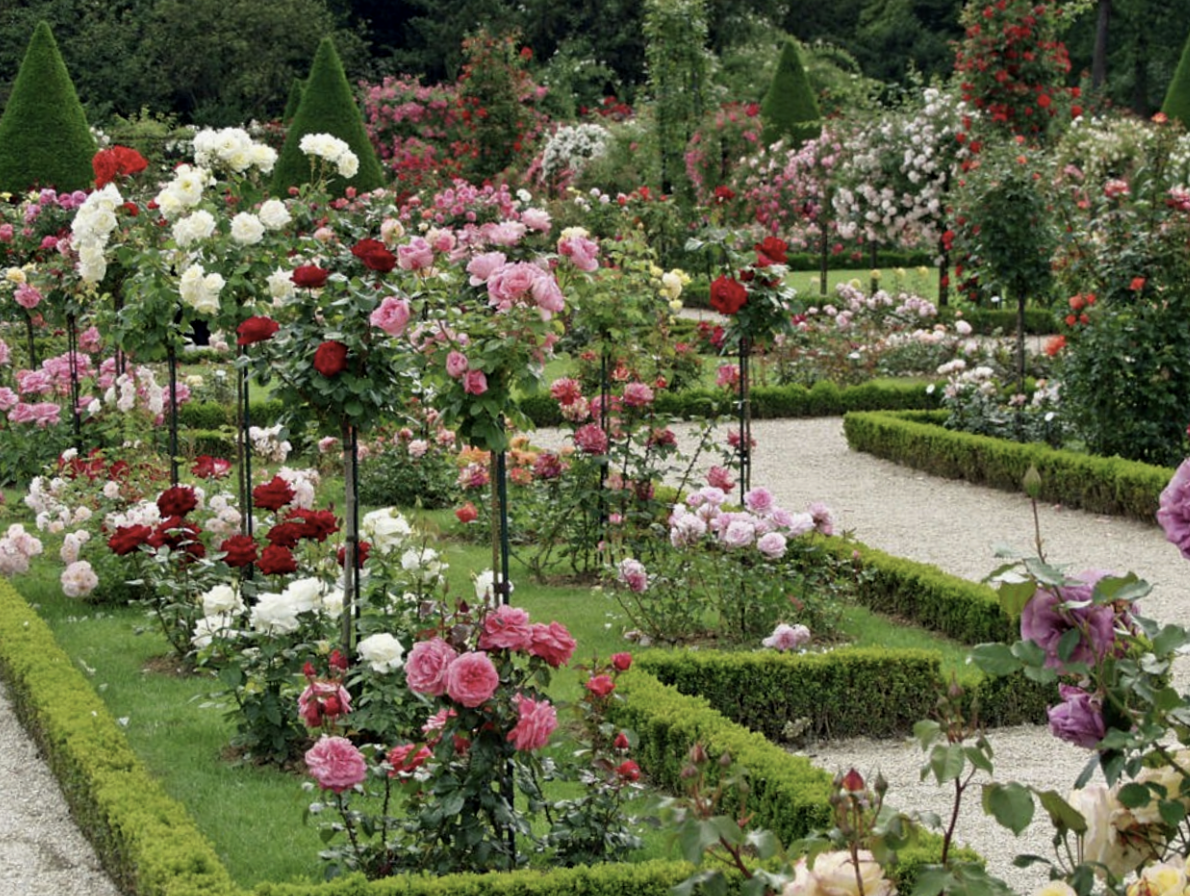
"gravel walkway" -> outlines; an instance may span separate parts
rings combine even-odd
[[[978,580],[996,566],[995,547],[1005,543],[1026,551],[1032,544],[1032,515],[1026,498],[935,478],[848,450],[839,418],[754,422],[757,443],[752,484],[769,488],[781,504],[795,510],[819,499],[832,507],[837,525],[872,547],[935,565],[955,575]],[[0,686],[0,880],[7,896],[116,896],[117,890],[99,868],[95,855],[72,822],[55,782],[16,720]],[[1177,599],[1190,578],[1190,568],[1156,526],[1046,506],[1040,515],[1048,558],[1077,570],[1094,567],[1136,572],[1155,585],[1145,612],[1160,619],[1190,624],[1190,607]],[[889,804],[948,815],[950,803],[936,787],[919,784],[920,751],[912,742],[850,740],[820,745],[810,752],[816,762],[831,772],[855,767],[866,777],[880,771],[890,781]],[[1023,727],[992,732],[998,776],[1066,791],[1088,759],[1088,753],[1054,740],[1044,728]],[[1037,822],[1018,840],[982,816],[975,792],[959,825],[960,837],[989,858],[990,868],[1025,894],[1035,889],[1045,875],[1011,868],[1011,857],[1020,852],[1049,853],[1049,832]]]

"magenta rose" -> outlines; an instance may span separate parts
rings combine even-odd
[[[445,365],[447,374],[452,378],[457,379],[463,376],[468,370],[469,362],[466,356],[462,353],[456,350],[452,350],[448,354]]]
[[[499,685],[499,675],[488,654],[481,651],[463,653],[447,667],[444,678],[447,695],[454,701],[471,708],[477,707],[491,698]]]
[[[399,336],[405,329],[411,316],[411,310],[407,300],[388,296],[381,303],[372,313],[369,319],[371,324],[391,336]]]
[[[605,674],[601,674],[592,677],[585,684],[586,689],[594,696],[600,698],[604,698],[611,694],[615,688],[615,684],[611,676]]]
[[[480,370],[469,370],[462,377],[463,388],[465,393],[475,395],[482,395],[487,391],[488,387],[485,373]]]
[[[1051,733],[1057,738],[1088,749],[1095,748],[1106,732],[1100,699],[1079,688],[1068,685],[1059,685],[1059,694],[1063,702],[1050,708],[1047,712]]]
[[[1042,647],[1046,653],[1045,666],[1063,672],[1066,662],[1091,663],[1104,656],[1115,642],[1115,612],[1110,606],[1090,604],[1095,583],[1112,573],[1100,570],[1088,570],[1074,576],[1081,584],[1049,589],[1038,589],[1022,611],[1020,626],[1022,639],[1032,641]],[[1075,628],[1082,634],[1069,657],[1064,659],[1058,656],[1059,645],[1064,635]],[[1062,606],[1067,603],[1075,604],[1074,608]]]
[[[508,734],[507,739],[518,751],[530,751],[540,749],[547,744],[550,736],[557,726],[556,710],[552,704],[547,701],[536,701],[519,694],[515,698],[519,718],[517,723]]]
[[[457,651],[440,638],[435,638],[430,640],[417,642],[411,650],[405,666],[407,684],[411,690],[432,696],[442,696],[446,691],[445,675],[448,668],[458,657]]]
[[[557,668],[569,662],[577,643],[564,626],[555,621],[547,625],[538,623],[532,626],[532,641],[529,651],[531,655],[543,658],[551,667]]]
[[[573,437],[577,447],[585,453],[594,455],[607,453],[609,444],[608,437],[602,428],[596,423],[589,423],[576,430]]]
[[[1185,460],[1177,469],[1173,477],[1160,495],[1157,518],[1165,533],[1168,541],[1176,545],[1186,559],[1190,559],[1190,460]]]
[[[337,736],[333,737],[324,736],[306,752],[305,759],[309,772],[321,788],[339,793],[363,782],[367,773],[366,761],[358,749],[346,738]]]
[[[481,650],[505,649],[517,651],[527,651],[532,643],[532,631],[528,612],[523,609],[509,605],[502,605],[485,617],[483,623],[483,630],[477,643]]]
[[[632,382],[625,386],[623,394],[623,401],[626,406],[635,408],[644,407],[650,404],[654,401],[654,392],[648,385],[638,382]]]

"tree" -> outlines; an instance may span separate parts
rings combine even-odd
[[[346,181],[337,176],[331,180],[331,191],[341,194],[348,186],[363,191],[371,191],[384,185],[384,177],[332,39],[328,37],[323,39],[314,58],[309,77],[277,163],[272,186],[275,193],[282,194],[290,187],[309,182],[312,166],[300,147],[301,138],[307,134],[326,133],[345,141],[359,159],[358,173]]]
[[[1169,118],[1178,120],[1185,126],[1190,126],[1190,39],[1188,37],[1178,66],[1168,89],[1161,109]]]
[[[65,191],[85,189],[93,182],[91,160],[97,148],[85,115],[48,23],[41,22],[34,31],[0,122],[0,191],[18,193],[39,185]]]
[[[821,133],[821,115],[794,42],[786,40],[771,84],[761,103],[761,112],[764,123],[763,141],[769,145],[783,138],[791,148],[798,148],[807,141],[816,137]]]

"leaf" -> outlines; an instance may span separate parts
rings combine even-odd
[[[923,750],[939,738],[941,731],[941,725],[937,721],[925,719],[926,720],[920,720],[914,724],[913,733],[919,742]]]
[[[983,805],[985,813],[992,815],[998,823],[1008,828],[1017,836],[1026,828],[1033,818],[1035,808],[1031,792],[1020,783],[1012,782],[1007,784],[991,783],[983,786]]]
[[[944,868],[936,866],[928,866],[919,871],[911,896],[937,896],[941,893],[948,893],[954,881],[953,875]]]
[[[941,784],[958,778],[962,773],[965,763],[965,759],[961,745],[957,744],[943,745],[939,744],[935,746],[931,752],[929,764],[937,782]]]
[[[1001,581],[997,588],[997,594],[1001,608],[1014,620],[1020,617],[1025,606],[1036,592],[1036,585],[1032,580],[1026,579],[1021,581]]]
[[[1038,798],[1043,808],[1047,813],[1054,827],[1060,832],[1066,830],[1079,834],[1085,833],[1087,826],[1085,818],[1064,799],[1057,791],[1051,789],[1037,792]]]
[[[968,762],[976,768],[989,774],[992,774],[994,770],[991,758],[986,751],[976,746],[964,747],[964,754]]]
[[[1125,808],[1134,809],[1148,805],[1153,795],[1145,785],[1134,782],[1130,782],[1119,789],[1118,796],[1119,801]]]
[[[971,657],[976,666],[982,671],[989,675],[996,676],[1007,676],[1019,670],[1022,664],[1007,644],[1001,643],[987,643],[978,645],[972,650]]]

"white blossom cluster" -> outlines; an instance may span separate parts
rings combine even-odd
[[[92,192],[78,209],[71,224],[72,242],[78,256],[77,270],[81,278],[88,283],[98,283],[104,278],[107,268],[106,249],[111,234],[117,226],[116,210],[124,203],[123,198],[114,184],[110,183],[101,189]]]
[[[208,170],[199,166],[184,164],[175,168],[173,178],[163,187],[153,200],[162,216],[168,220],[174,220],[199,205],[202,200],[205,188],[214,184],[215,180]]]
[[[305,134],[300,141],[299,148],[305,155],[323,159],[327,163],[335,165],[339,175],[345,178],[353,178],[358,171],[359,159],[350,149],[346,142],[329,134]]]
[[[572,126],[565,125],[558,128],[547,143],[542,155],[542,174],[548,179],[569,171],[574,177],[580,174],[587,164],[605,153],[610,139],[610,132],[602,126],[594,123],[584,123]]]
[[[254,631],[276,634],[287,634],[296,631],[300,624],[299,616],[306,613],[320,613],[331,619],[337,619],[342,612],[344,595],[341,589],[329,586],[316,576],[293,580],[281,593],[260,593],[249,614],[249,623]]]
[[[230,128],[200,130],[193,138],[194,162],[201,167],[213,170],[221,169],[236,174],[243,174],[253,167],[263,174],[271,173],[277,159],[277,153],[271,147],[253,140],[244,129]]]
[[[945,218],[946,194],[957,167],[968,150],[956,138],[962,131],[962,117],[970,113],[955,95],[930,87],[923,91],[922,106],[913,113],[884,115],[850,137],[838,175],[839,188],[833,200],[841,235],[848,239],[860,233],[869,239],[879,239],[909,245],[937,245]]]

